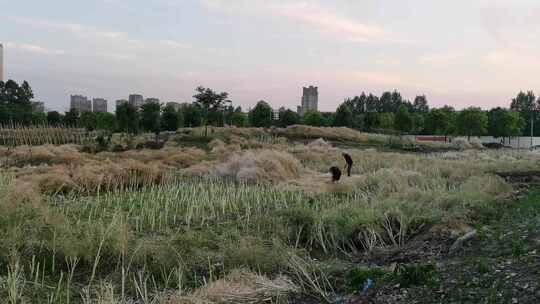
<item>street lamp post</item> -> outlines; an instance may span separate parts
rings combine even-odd
[[[534,145],[534,115],[535,111],[533,110],[531,114],[531,128],[530,132],[531,140],[531,149]]]

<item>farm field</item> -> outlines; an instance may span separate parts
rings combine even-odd
[[[86,141],[75,144],[0,146],[0,297],[3,303],[145,303],[173,304],[188,303],[461,303],[488,299],[486,303],[533,303],[538,297],[539,262],[535,251],[540,249],[538,222],[540,190],[533,185],[540,176],[540,154],[514,150],[486,150],[473,143],[449,145],[408,142],[404,139],[366,134],[345,128],[322,128],[295,126],[284,129],[213,128],[205,138],[201,129],[187,129],[163,135],[160,143],[153,143],[154,135],[129,136],[117,134],[106,140]],[[355,161],[351,177],[343,177],[339,183],[331,183],[328,169],[333,166],[343,167],[341,152],[348,152]],[[475,235],[461,245],[461,236]],[[374,284],[361,292],[369,278]],[[498,270],[496,280],[489,274]]]

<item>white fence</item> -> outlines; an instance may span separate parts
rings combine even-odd
[[[516,148],[528,149],[532,146],[540,145],[540,137],[533,137],[531,145],[531,137],[512,137],[510,138],[504,138],[504,145],[509,146]],[[502,143],[503,138],[497,138],[490,136],[481,136],[483,137],[478,137],[482,143]],[[448,142],[455,140],[457,138],[467,138],[465,137],[447,137]],[[409,139],[414,140],[416,139],[417,135],[407,135],[406,137]],[[426,136],[426,135],[422,135],[422,137]]]
[[[532,141],[531,142],[531,137],[513,137],[509,138],[505,138],[504,140],[504,144],[508,146],[512,146],[514,148],[523,148],[528,149],[532,146],[540,145],[540,137],[532,137]],[[496,138],[489,136],[482,136],[484,137],[480,137],[481,142],[484,143],[501,143],[502,139],[503,138]]]

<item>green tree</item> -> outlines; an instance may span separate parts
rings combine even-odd
[[[134,134],[138,133],[140,116],[136,108],[130,104],[126,103],[117,107],[116,114],[117,121],[119,130],[126,133]]]
[[[51,111],[47,113],[47,123],[52,126],[59,126],[63,124],[64,117],[63,116],[63,115],[56,111]]]
[[[412,127],[411,132],[415,133],[416,134],[420,134],[424,132],[425,121],[425,117],[427,114],[416,112],[418,113],[415,113],[411,114],[412,122]]]
[[[299,115],[295,112],[289,109],[282,109],[279,114],[279,120],[278,124],[279,126],[284,128],[289,126],[294,125],[299,123],[301,119]]]
[[[269,127],[272,125],[272,121],[273,111],[269,104],[262,100],[256,104],[256,105],[249,113],[249,121],[251,126],[256,127]]]
[[[337,108],[333,122],[333,126],[340,127],[349,127],[349,128],[353,127],[353,120],[354,118],[353,113],[348,105],[344,104],[342,104]]]
[[[404,101],[400,93],[396,91],[392,92],[385,92],[381,95],[380,102],[380,107],[381,107],[379,112],[388,113],[396,113],[399,107]]]
[[[525,125],[523,129],[523,135],[533,135],[530,132],[533,121],[536,119],[535,112],[539,110],[540,106],[539,107],[540,100],[536,100],[536,97],[532,91],[528,91],[527,93],[519,92],[517,96],[512,100],[510,108],[514,111],[519,112],[521,116],[525,121]]]
[[[187,127],[197,127],[201,126],[202,122],[202,110],[198,104],[192,103],[183,108],[182,111],[183,116],[184,120],[184,125]]]
[[[507,137],[511,137],[520,135],[525,124],[525,122],[521,116],[519,112],[514,111],[497,107],[498,108],[491,109],[488,114],[488,132],[490,136],[496,137],[500,137],[504,138]]]
[[[383,93],[380,98],[381,107],[379,111],[380,112],[384,112],[389,113],[393,112],[394,106],[393,108],[392,93],[387,91],[388,92],[383,92]]]
[[[95,113],[91,112],[82,112],[79,119],[80,126],[84,128],[88,131],[92,131],[96,130],[97,126],[97,118]]]
[[[178,126],[178,128],[183,128],[185,126],[184,111],[181,109],[179,109],[178,111],[177,109]]]
[[[223,116],[224,114],[224,122],[229,125],[233,125],[232,118],[233,120],[233,116],[239,108],[241,113],[241,107],[237,107],[236,110],[233,105],[228,105],[224,107]]]
[[[231,116],[231,124],[237,127],[244,127],[248,126],[249,122],[248,115],[240,110],[241,111],[235,111]]]
[[[500,107],[499,107],[491,109],[488,113],[488,133],[489,135],[497,138],[500,137],[504,137],[506,127],[502,123],[504,120],[504,118],[506,110]]]
[[[224,92],[218,93],[215,92],[211,89],[200,86],[196,88],[197,94],[193,96],[195,99],[195,103],[199,105],[202,111],[203,123],[205,127],[205,136],[207,136],[208,130],[208,124],[223,122],[223,118],[222,114],[227,104],[232,103],[228,98],[228,93]],[[219,121],[213,121],[210,119],[216,119],[217,117],[222,119]],[[221,113],[221,115],[217,114]]]
[[[33,112],[32,115],[31,123],[34,125],[42,125],[47,123],[47,114],[43,112]]]
[[[369,94],[366,98],[365,102],[366,104],[366,112],[382,112],[382,104],[380,99],[376,96],[372,94]]]
[[[457,130],[459,135],[467,136],[469,141],[471,136],[480,136],[484,135],[487,131],[488,125],[488,118],[486,113],[479,108],[475,107],[470,107],[463,110],[458,114],[457,119]]]
[[[161,131],[161,106],[159,103],[152,102],[146,103],[141,107],[141,125],[144,131],[151,132],[155,134],[155,138],[156,144],[159,140],[159,135]]]
[[[395,129],[399,131],[401,133],[400,134],[408,132],[411,130],[413,122],[410,114],[407,108],[404,104],[403,104],[399,106],[399,107],[396,114],[395,113],[394,125]]]
[[[455,111],[452,107],[446,106],[442,108],[433,109],[427,114],[424,127],[424,132],[428,134],[439,135],[443,135],[447,136],[455,132],[456,128],[456,123],[457,115]]]
[[[353,116],[353,128],[360,130],[363,130],[366,126],[365,119],[367,115],[368,114],[358,114]]]
[[[394,123],[395,117],[394,113],[379,113],[377,116],[377,123],[378,123],[377,127],[381,129],[387,130],[391,130],[394,129]]]
[[[221,110],[223,111],[210,111],[208,114],[208,120],[210,123],[210,125],[218,127],[223,127],[225,123],[225,109]]]
[[[16,82],[12,80],[8,80],[7,82],[0,82],[0,123],[12,123],[28,125],[32,123],[33,116],[32,115],[32,108],[31,99],[34,97],[33,92],[29,84],[25,81],[20,85]]]
[[[519,112],[513,111],[508,111],[504,120],[504,124],[508,125],[506,136],[509,137],[514,137],[519,136],[522,134],[525,123],[524,119],[521,116]]]
[[[104,113],[96,113],[96,129],[98,130],[105,131],[111,134],[115,132],[117,128],[117,122],[116,117],[114,114],[106,112],[102,112]]]
[[[179,112],[175,110],[174,106],[170,105],[168,105],[164,107],[162,117],[162,126],[164,130],[169,131],[175,131],[179,128],[180,122]]]
[[[65,113],[64,120],[64,124],[69,127],[79,127],[80,123],[80,114],[78,110],[73,108],[67,112]]]
[[[427,99],[425,95],[419,95],[421,96],[416,96],[416,97],[412,105],[412,112],[415,113],[420,113],[425,114],[429,112],[429,108]]]
[[[328,123],[327,122],[321,112],[315,111],[308,111],[308,112],[304,114],[303,121],[304,124],[312,126],[324,126]]]
[[[364,127],[368,130],[378,128],[379,124],[379,113],[375,112],[368,112],[365,114],[364,121]]]
[[[364,92],[359,96],[356,96],[352,98],[347,98],[344,102],[343,104],[349,107],[349,108],[355,116],[356,115],[357,115],[367,112],[367,102],[368,98]]]

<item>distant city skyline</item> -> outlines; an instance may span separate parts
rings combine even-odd
[[[3,49],[3,45],[4,44],[0,43],[0,81],[4,81],[4,72],[3,57],[4,53]]]
[[[49,109],[64,111],[70,108],[65,99],[75,93],[90,96],[100,96],[111,101],[124,97],[124,92],[138,91],[163,101],[190,102],[195,88],[200,85],[228,93],[235,104],[247,109],[263,98],[274,107],[285,106],[295,110],[302,92],[297,89],[313,83],[320,87],[319,105],[320,111],[333,111],[346,98],[365,92],[379,95],[384,91],[399,90],[406,99],[413,100],[416,95],[427,95],[431,106],[451,105],[459,109],[471,105],[485,107],[508,106],[512,97],[522,90],[540,91],[536,78],[540,65],[540,22],[536,16],[540,9],[540,2],[531,0],[469,0],[443,1],[421,0],[402,1],[376,0],[356,1],[286,0],[151,0],[142,2],[122,0],[69,1],[23,1],[2,3],[0,36],[4,47],[4,79],[27,80],[33,87],[37,100],[44,101]]]

